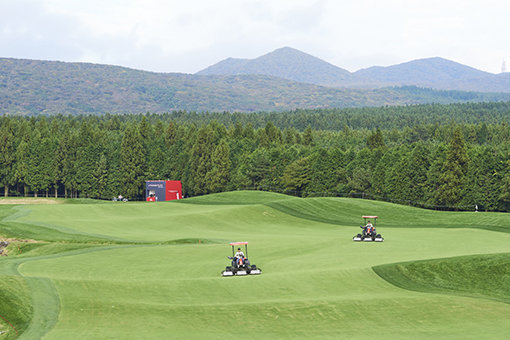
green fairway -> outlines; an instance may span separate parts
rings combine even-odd
[[[0,330],[6,340],[17,337],[11,324],[22,334],[15,339],[210,339],[240,338],[262,339],[329,338],[362,339],[457,338],[462,339],[505,338],[510,331],[510,218],[504,213],[438,212],[380,202],[341,198],[296,198],[272,193],[244,191],[205,196],[174,202],[147,203],[143,202],[113,203],[47,204],[0,205],[0,236],[11,238],[8,257],[0,257],[1,317]],[[262,276],[221,277],[220,273],[229,263],[230,241],[249,241],[249,259],[263,270]],[[379,215],[378,230],[386,239],[383,243],[352,242],[364,214]]]

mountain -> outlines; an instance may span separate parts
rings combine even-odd
[[[510,92],[510,73],[505,73],[495,74],[490,74],[487,76],[475,79],[464,80],[460,80],[455,83],[455,87],[460,90],[467,91],[480,91],[481,88],[486,92]]]
[[[352,89],[327,87],[293,81],[266,75],[195,75],[175,73],[155,73],[114,66],[85,63],[68,63],[64,62],[0,58],[0,114],[80,114],[165,112],[181,110],[194,111],[237,111],[242,112],[265,111],[283,111],[301,108],[333,108],[431,103],[447,103],[473,101],[481,101],[510,100],[510,94],[488,94],[472,92],[446,91],[437,91],[415,87],[407,87],[372,89]]]
[[[486,72],[445,59],[438,57],[421,59],[386,67],[382,67],[376,66],[360,70],[354,73],[355,77],[366,79],[367,81],[380,86],[399,85],[413,85],[446,89],[450,87],[449,84],[453,84],[461,82],[466,82],[477,79],[493,76],[493,74]]]
[[[349,71],[340,68],[308,54],[289,47],[284,47],[254,59],[241,59],[229,58],[222,61],[196,73],[198,75],[236,75],[257,74],[268,75],[295,81],[327,86],[339,86],[352,80],[352,75]]]
[[[446,90],[453,90],[483,92],[501,92],[510,93],[510,83],[507,77],[486,72],[452,61],[438,57],[428,58],[416,60],[386,67],[375,66],[357,71],[353,73],[295,49],[286,47],[274,51],[254,59],[241,59],[229,58],[196,73],[200,75],[219,75],[262,74],[301,82],[332,87],[353,88],[379,88],[391,86],[414,86]]]

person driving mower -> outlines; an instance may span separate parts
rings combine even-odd
[[[358,234],[353,237],[353,241],[370,241],[381,242],[385,239],[379,234],[377,234],[375,225],[377,221],[378,216],[361,216],[364,220],[364,224],[359,226],[363,232]],[[372,219],[374,222],[374,224],[371,223]]]
[[[248,242],[231,242],[230,245],[232,248],[232,256],[227,256],[230,261],[231,259],[231,266],[227,266],[221,274],[223,276],[235,276],[252,275],[256,275],[261,274],[262,270],[255,265],[250,265],[250,261],[248,259]],[[237,253],[234,247],[239,245],[245,245],[245,252],[241,251],[241,248],[237,248]]]
[[[369,220],[364,229],[365,235],[372,235],[376,234],[376,232],[375,228]]]
[[[236,253],[234,257],[235,257],[235,260],[238,267],[244,264],[245,264],[248,266],[250,265],[249,261],[241,250],[241,248],[238,248]]]

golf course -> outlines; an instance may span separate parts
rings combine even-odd
[[[303,339],[504,339],[510,334],[510,217],[504,213],[436,211],[375,201],[347,198],[301,198],[260,191],[235,191],[168,202],[116,202],[82,199],[11,199],[0,202],[0,238],[9,242],[0,261],[0,339]],[[222,277],[221,272],[231,261],[226,257],[233,254],[229,242],[248,241],[249,260],[263,270],[261,275]],[[384,242],[353,242],[352,237],[359,233],[363,215],[378,215],[377,230],[384,238]]]

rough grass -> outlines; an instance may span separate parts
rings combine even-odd
[[[30,322],[32,315],[32,305],[30,291],[23,277],[16,276],[4,275],[0,277],[0,315],[4,318],[0,318],[1,330],[7,332],[1,335],[1,339],[14,339],[17,335],[16,331],[11,326],[12,326],[21,334],[26,330]],[[10,325],[5,320],[9,321]]]

